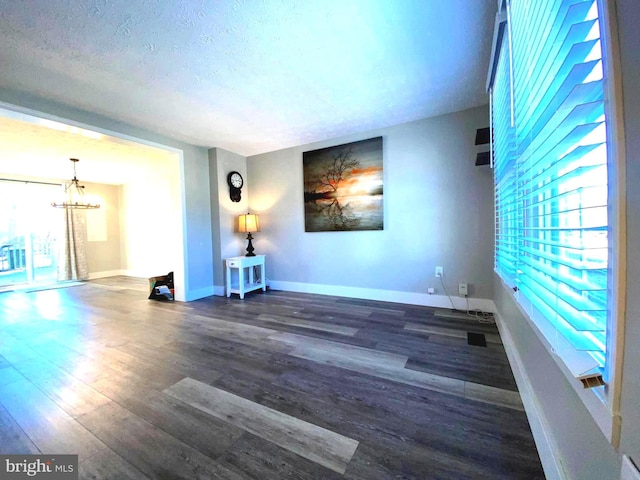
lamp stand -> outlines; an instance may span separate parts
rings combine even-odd
[[[252,240],[253,238],[251,234],[251,232],[249,232],[247,237],[248,243],[246,250],[248,253],[244,256],[251,257],[256,255],[252,252],[254,252],[254,248],[252,244]]]

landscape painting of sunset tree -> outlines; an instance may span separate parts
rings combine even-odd
[[[383,230],[383,158],[382,137],[375,138],[303,153],[305,224],[305,232],[334,231],[375,230]]]

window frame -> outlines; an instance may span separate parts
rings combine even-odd
[[[605,436],[616,449],[619,445],[621,421],[620,413],[621,381],[623,358],[624,332],[626,297],[626,227],[625,156],[622,93],[615,0],[596,0],[599,11],[599,23],[601,38],[604,79],[604,107],[607,117],[608,215],[608,248],[609,252],[607,322],[606,339],[607,345],[604,378],[606,383],[604,387],[585,389],[567,365],[567,360],[560,355],[550,340],[553,336],[546,325],[552,327],[548,321],[537,322],[529,301],[517,292],[514,293],[514,301],[521,313],[552,357]],[[498,0],[498,11],[494,28],[493,43],[487,81],[487,90],[491,96],[501,48],[500,43],[508,28],[507,9],[509,0]],[[498,274],[504,289],[514,290],[510,280]],[[493,169],[493,142],[491,157]]]
[[[626,308],[626,186],[626,163],[621,74],[615,0],[597,0],[600,11],[600,23],[605,79],[605,109],[609,114],[609,126],[607,133],[609,172],[609,224],[610,274],[609,283],[611,291],[609,299],[609,314],[607,324],[607,343],[606,376],[607,386],[601,399],[607,405],[611,418],[612,430],[603,432],[615,448],[619,445],[621,425],[620,406]]]

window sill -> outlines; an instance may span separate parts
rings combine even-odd
[[[502,287],[511,293],[514,301],[520,312],[532,329],[567,380],[609,442],[614,448],[618,448],[620,432],[620,415],[613,412],[609,404],[609,396],[608,387],[583,388],[582,384],[575,374],[579,368],[574,361],[571,366],[557,352],[553,344],[553,337],[549,338],[549,331],[545,332],[531,317],[529,313],[519,300],[516,293],[501,279]]]

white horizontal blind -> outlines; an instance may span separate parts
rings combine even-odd
[[[492,88],[492,120],[495,190],[495,269],[509,285],[514,286],[516,277],[517,250],[518,252],[517,237],[520,216],[517,207],[516,172],[514,159],[515,155],[515,146],[514,129],[511,124],[511,86],[509,48],[508,34],[503,36],[499,51],[499,55],[494,82]]]
[[[515,286],[536,311],[535,317],[542,317],[577,350],[588,351],[602,367],[605,360],[608,293],[607,274],[608,268],[607,161],[602,58],[596,0],[511,0],[510,5],[510,25],[512,38],[514,129],[505,133],[507,147],[495,150],[497,165],[506,165],[495,173],[497,219],[513,218],[515,232],[505,235],[497,227],[496,250],[496,270],[509,281],[515,268]],[[509,120],[495,108],[494,128],[496,145],[500,143],[499,132]],[[497,98],[498,78],[504,75],[497,72],[494,84],[494,104],[501,102]],[[512,258],[502,252],[515,250],[515,267],[511,267]],[[516,175],[512,183],[509,175]]]

